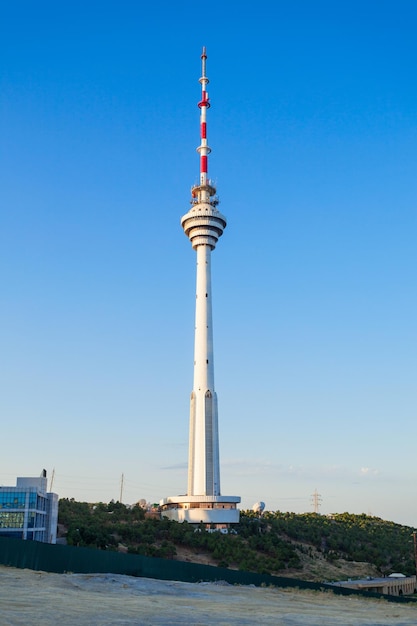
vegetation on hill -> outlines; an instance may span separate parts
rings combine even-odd
[[[212,562],[223,567],[231,567],[248,571],[285,575],[292,573],[303,578],[303,570],[306,560],[320,559],[337,565],[341,561],[357,561],[370,563],[382,575],[396,571],[411,575],[415,573],[415,566],[412,536],[413,529],[365,515],[354,515],[347,513],[326,516],[312,513],[302,514],[275,512],[266,512],[261,518],[250,511],[242,512],[240,524],[236,526],[234,532],[226,535],[217,532],[209,533],[185,523],[181,524],[165,519],[161,520],[147,515],[145,509],[138,505],[128,507],[118,502],[92,504],[65,499],[59,502],[59,523],[65,531],[68,544],[110,550],[123,550],[133,553],[166,558],[180,558],[185,549],[191,561],[194,555],[205,553]]]
[[[256,522],[259,526],[261,533],[271,533],[287,537],[304,552],[314,548],[331,562],[341,559],[371,563],[383,575],[396,572],[413,575],[416,571],[412,533],[412,528],[363,514],[359,515],[345,513],[326,516],[313,513],[300,514],[276,512],[266,512],[262,518]],[[254,516],[247,512],[242,517],[242,524],[248,524]]]

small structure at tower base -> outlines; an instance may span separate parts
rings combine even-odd
[[[239,523],[239,510],[237,506],[241,499],[237,496],[192,496],[183,495],[164,498],[160,503],[161,516],[179,522],[185,522],[198,525],[203,524],[207,530],[216,530],[227,533],[230,525]]]

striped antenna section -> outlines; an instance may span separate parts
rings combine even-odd
[[[202,86],[202,93],[201,100],[198,104],[200,111],[200,145],[197,149],[200,155],[200,185],[206,185],[208,182],[208,154],[210,153],[210,149],[207,143],[207,123],[206,118],[207,110],[210,106],[208,94],[206,87],[209,81],[206,75],[206,62],[207,56],[205,47],[203,47],[201,58],[202,60],[202,75],[199,81]]]

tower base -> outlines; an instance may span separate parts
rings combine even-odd
[[[180,523],[185,522],[196,525],[204,524],[208,530],[216,530],[227,533],[230,525],[239,523],[240,512],[237,506],[241,499],[237,496],[190,496],[184,495],[182,496],[167,497],[160,501],[160,508],[161,516]]]

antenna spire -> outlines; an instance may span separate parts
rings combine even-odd
[[[202,86],[202,91],[201,100],[198,104],[200,111],[200,145],[197,149],[200,155],[200,185],[204,186],[208,184],[208,155],[211,151],[207,143],[207,127],[206,116],[207,110],[210,106],[208,94],[206,87],[209,82],[208,78],[206,76],[206,62],[207,56],[205,47],[203,47],[201,56],[202,62],[202,75],[199,81]]]
[[[204,46],[203,45],[201,58],[202,60],[202,77],[205,77],[206,62],[207,56],[206,51],[206,47]]]

